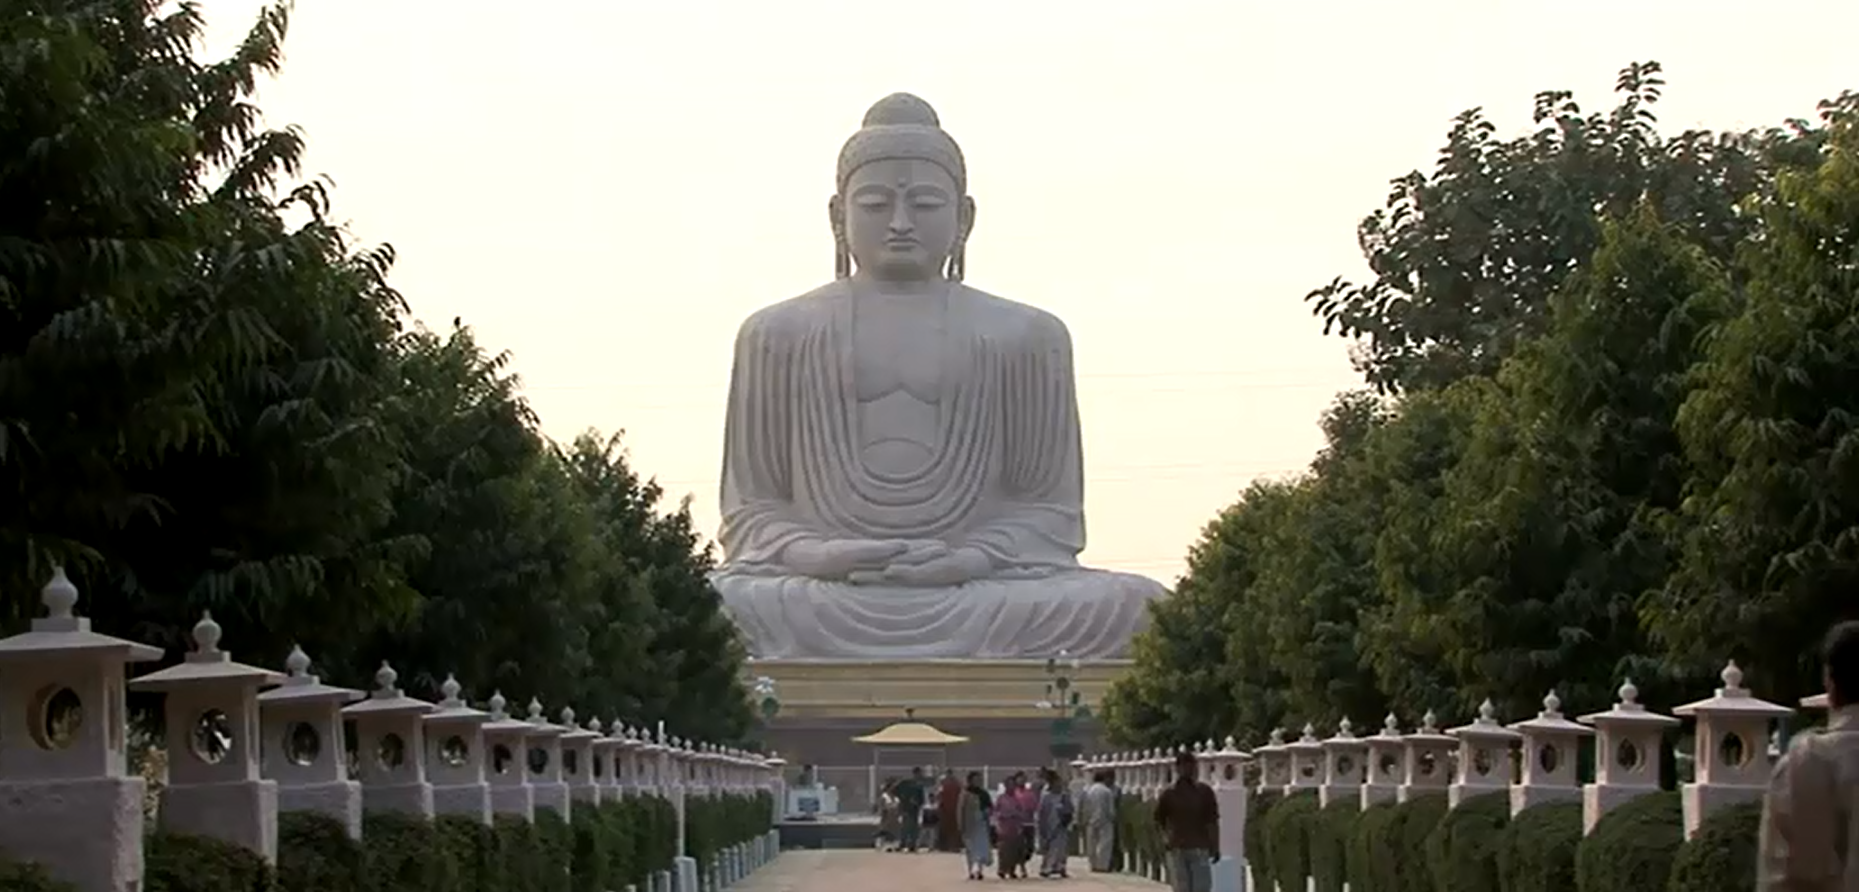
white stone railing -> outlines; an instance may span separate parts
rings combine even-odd
[[[1676,707],[1669,716],[1644,706],[1631,680],[1622,684],[1613,708],[1571,719],[1562,714],[1559,697],[1550,691],[1535,718],[1502,724],[1488,699],[1469,723],[1441,731],[1431,711],[1413,731],[1403,732],[1395,715],[1388,715],[1378,733],[1358,736],[1347,718],[1326,738],[1308,723],[1294,741],[1281,729],[1273,730],[1266,745],[1245,751],[1231,738],[1165,749],[1092,755],[1072,763],[1077,783],[1103,770],[1114,773],[1119,791],[1151,801],[1174,780],[1178,753],[1194,753],[1199,777],[1213,788],[1220,803],[1223,864],[1216,866],[1216,890],[1258,889],[1258,883],[1240,883],[1247,866],[1244,838],[1249,794],[1315,792],[1322,806],[1342,798],[1357,800],[1362,808],[1385,802],[1406,802],[1420,795],[1443,794],[1451,810],[1477,795],[1506,794],[1512,816],[1545,801],[1581,802],[1583,835],[1591,834],[1602,816],[1639,797],[1660,791],[1660,755],[1665,734],[1687,718],[1693,720],[1693,752],[1678,757],[1691,760],[1694,778],[1679,785],[1684,833],[1689,840],[1711,813],[1730,805],[1761,800],[1778,754],[1775,724],[1796,710],[1758,698],[1743,686],[1743,674],[1733,661],[1721,673],[1722,684],[1711,697]],[[1580,747],[1592,746],[1594,779],[1582,783],[1576,775]],[[1802,699],[1802,709],[1825,709],[1825,694]],[[1159,877],[1163,865],[1138,863],[1132,869]]]
[[[397,687],[397,673],[384,662],[371,693],[329,686],[310,673],[309,656],[294,648],[282,673],[234,662],[220,646],[221,628],[207,615],[193,629],[195,648],[175,666],[129,680],[126,666],[161,660],[161,649],[95,633],[74,611],[79,593],[60,569],[41,593],[46,612],[27,632],[0,640],[0,852],[41,866],[82,892],[129,892],[142,888],[145,780],[128,769],[125,689],[164,694],[167,768],[156,820],[163,830],[221,839],[276,862],[279,812],[306,811],[329,815],[361,840],[364,810],[419,816],[461,815],[490,826],[499,814],[530,820],[544,808],[571,822],[577,810],[628,797],[659,796],[676,807],[677,857],[638,892],[689,892],[723,888],[774,858],[780,850],[776,834],[732,844],[700,866],[684,847],[685,806],[693,797],[766,793],[779,802],[783,760],[591,719],[581,723],[568,707],[552,722],[533,699],[522,718],[510,715],[503,694],[494,691],[482,711],[465,703],[461,682],[448,676],[436,704],[411,697]],[[354,725],[357,777],[350,777],[348,723]]]

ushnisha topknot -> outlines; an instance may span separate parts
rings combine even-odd
[[[898,92],[880,99],[870,107],[863,117],[860,130],[847,140],[839,155],[836,184],[842,193],[853,172],[863,165],[882,160],[911,159],[936,164],[950,174],[959,193],[966,194],[966,175],[965,160],[958,144],[941,128],[939,116],[930,104],[913,94]]]

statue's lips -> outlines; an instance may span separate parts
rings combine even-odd
[[[918,247],[919,243],[915,240],[907,239],[895,239],[884,242],[887,248],[893,250],[908,250]]]

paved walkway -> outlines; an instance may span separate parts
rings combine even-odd
[[[1041,880],[1037,876],[1024,880],[1003,881],[990,874],[984,882],[966,880],[961,855],[942,853],[903,854],[863,849],[784,852],[776,861],[729,888],[731,892],[953,892],[965,892],[979,888],[1052,890],[1159,892],[1167,887],[1148,880],[1122,874],[1093,874],[1081,859],[1073,859],[1067,880]]]

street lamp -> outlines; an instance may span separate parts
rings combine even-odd
[[[768,676],[758,676],[753,683],[753,691],[758,700],[759,709],[764,721],[772,721],[778,714],[780,710],[780,703],[776,693],[776,683],[774,679]]]
[[[1036,704],[1038,708],[1052,712],[1049,752],[1055,760],[1072,759],[1081,754],[1083,748],[1074,738],[1075,723],[1092,717],[1090,708],[1082,702],[1081,693],[1074,688],[1073,674],[1081,668],[1081,661],[1069,655],[1068,651],[1061,650],[1058,655],[1047,659],[1045,669],[1048,679],[1045,699]]]

